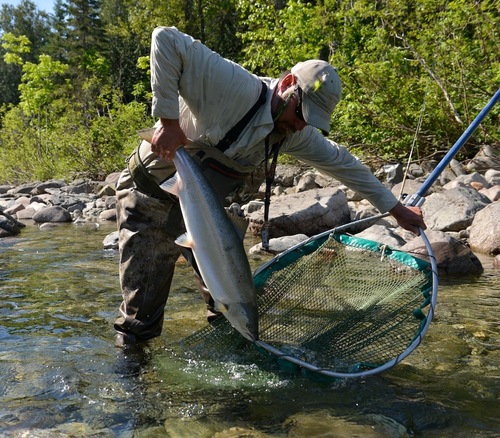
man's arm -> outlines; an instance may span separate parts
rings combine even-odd
[[[300,132],[295,134],[289,143],[285,145],[284,151],[313,166],[317,169],[337,179],[350,188],[360,194],[378,209],[382,213],[389,212],[396,220],[400,226],[414,233],[419,235],[418,227],[425,229],[425,224],[419,207],[404,207],[391,192],[373,174],[370,170],[343,147],[324,138],[315,128],[308,127]]]

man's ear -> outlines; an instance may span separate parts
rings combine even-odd
[[[296,84],[296,80],[295,76],[291,73],[288,73],[287,75],[283,77],[279,84],[279,89],[281,93],[282,93],[292,86]]]

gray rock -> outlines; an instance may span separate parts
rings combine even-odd
[[[346,223],[350,221],[350,214],[345,194],[341,190],[334,188],[325,188],[312,190],[297,194],[280,196],[271,200],[269,215],[269,237],[279,237],[296,234],[298,230],[307,235],[313,235]],[[264,209],[249,214],[251,232],[256,235],[260,235],[261,230],[264,220]]]
[[[480,183],[485,188],[489,188],[490,184],[485,178],[485,177],[477,172],[469,174],[463,174],[459,176],[449,183],[442,187],[445,189],[450,189],[458,186],[462,184],[467,186],[474,182],[475,183]]]
[[[425,221],[428,227],[434,230],[447,231],[459,231],[468,227],[472,222],[476,213],[490,203],[489,199],[472,188],[460,186],[443,192],[432,194],[426,198],[426,202],[422,206]]]
[[[118,245],[119,235],[118,231],[115,231],[107,235],[103,241],[103,245],[104,249],[118,249]]]
[[[491,169],[500,170],[500,159],[495,152],[491,146],[487,145],[482,147],[480,151],[476,155],[467,165],[467,170],[472,171],[485,171]]]
[[[32,217],[35,222],[71,222],[72,218],[70,212],[62,207],[58,206],[50,206],[37,212]]]
[[[500,187],[500,170],[492,169],[490,169],[485,172],[484,177],[488,182],[491,186],[499,185]]]
[[[356,237],[360,237],[366,239],[375,241],[383,244],[388,245],[394,248],[398,248],[406,244],[406,241],[392,229],[382,225],[376,224],[357,234],[356,233]]]
[[[295,235],[287,236],[275,238],[269,240],[269,251],[263,251],[261,243],[253,246],[249,251],[250,254],[259,254],[266,253],[277,254],[281,253],[298,244],[309,238],[304,234],[297,234]]]
[[[466,275],[480,275],[483,271],[483,267],[480,261],[470,249],[462,242],[450,236],[443,232],[428,230],[426,234],[429,240],[435,256],[439,275],[451,275],[455,276]],[[400,248],[400,250],[407,252],[424,259],[429,260],[428,254],[423,240],[419,238],[415,238]]]
[[[500,200],[500,185],[495,185],[487,189],[482,189],[478,192],[484,195],[492,202],[494,202]]]
[[[469,243],[472,250],[482,253],[493,255],[500,254],[500,201],[498,201],[488,205],[483,209],[481,211],[477,212],[470,228]]]
[[[112,209],[108,209],[103,211],[99,214],[99,220],[108,221],[116,221],[117,215],[116,207]]]

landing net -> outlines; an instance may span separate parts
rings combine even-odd
[[[393,366],[418,346],[432,318],[437,294],[437,278],[433,282],[435,271],[431,263],[379,243],[343,234],[332,233],[312,238],[279,255],[256,271],[253,276],[258,296],[259,324],[259,340],[255,343],[258,348],[310,370],[336,377],[356,377],[380,372]],[[234,341],[230,334],[233,329],[223,317],[215,324],[195,333],[188,339],[190,343],[208,342],[215,346]]]

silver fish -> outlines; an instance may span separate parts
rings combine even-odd
[[[187,232],[176,240],[177,244],[192,249],[200,273],[215,302],[215,308],[225,316],[234,328],[249,340],[254,341],[258,339],[258,315],[255,291],[252,274],[242,242],[247,225],[245,220],[236,216],[229,217],[197,163],[189,155],[184,148],[178,148],[173,159],[177,172],[174,176],[161,185],[163,189],[179,198]]]

